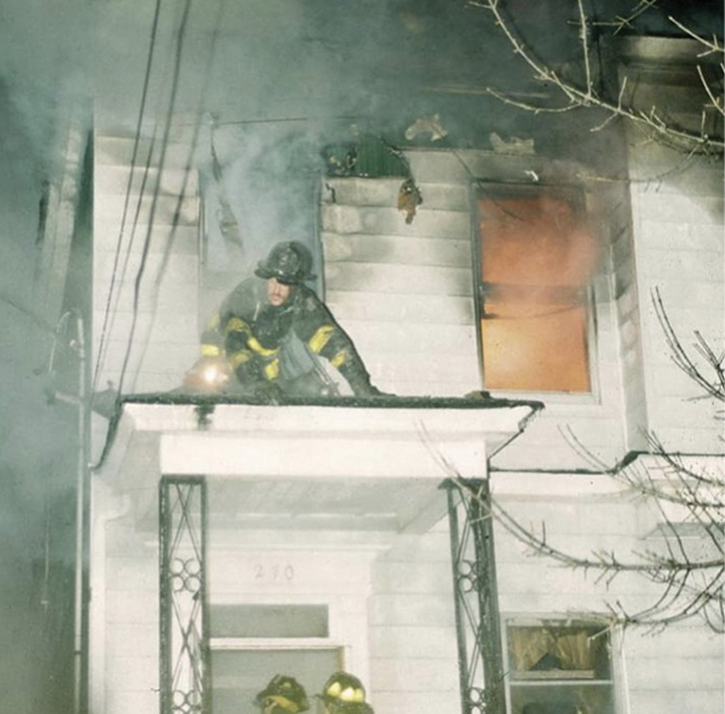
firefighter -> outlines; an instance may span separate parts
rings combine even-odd
[[[241,282],[224,301],[202,336],[202,357],[187,375],[184,385],[203,391],[220,391],[233,385],[233,374],[245,393],[266,396],[280,394],[310,395],[327,393],[326,375],[313,358],[320,356],[328,360],[347,382],[356,396],[376,396],[381,393],[371,384],[369,375],[352,342],[313,290],[303,283],[313,278],[311,253],[302,243],[292,241],[279,243],[270,252],[267,258],[259,262],[255,275]],[[306,356],[310,369],[295,372],[289,365],[295,337],[313,357]]]
[[[324,704],[326,714],[374,714],[374,710],[366,701],[365,689],[361,681],[353,675],[343,671],[339,671],[332,674],[323,687],[322,694],[318,696]]]
[[[277,674],[270,681],[264,689],[258,693],[255,700],[263,714],[297,714],[309,710],[309,704],[304,687],[296,681],[293,677]]]

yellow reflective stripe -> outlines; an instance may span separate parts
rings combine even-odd
[[[279,359],[275,359],[264,367],[264,371],[265,377],[269,380],[273,380],[277,378],[279,374],[280,368],[280,363]]]
[[[243,320],[237,317],[233,317],[228,320],[225,326],[225,334],[228,334],[230,332],[237,332],[242,331],[248,334],[251,334],[251,329],[249,325]]]
[[[228,357],[228,360],[232,368],[235,369],[240,365],[249,361],[252,357],[251,353],[247,351],[240,351],[233,354]]]
[[[271,695],[265,698],[265,703],[267,699],[268,700],[284,709],[292,714],[297,714],[300,708],[296,703],[290,700],[283,696],[279,695]]]
[[[249,347],[253,350],[258,354],[264,357],[271,357],[275,355],[279,352],[279,347],[270,349],[263,347],[256,338],[250,336],[247,343]]]
[[[323,325],[313,335],[308,342],[309,347],[315,354],[319,354],[329,341],[335,329],[335,325]]]
[[[205,329],[213,330],[218,328],[220,324],[220,318],[218,313],[209,318]]]
[[[218,357],[221,353],[221,349],[217,345],[207,344],[202,344],[201,348],[201,352],[202,356],[207,357]]]
[[[348,357],[347,353],[344,350],[337,353],[330,361],[331,365],[336,368],[338,368],[347,361]]]

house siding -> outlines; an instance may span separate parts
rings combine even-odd
[[[133,153],[134,140],[124,136],[97,134],[95,138],[94,259],[93,321],[94,363],[98,361],[100,342],[105,344],[97,382],[101,389],[110,381],[118,386],[122,377],[123,365],[133,328],[134,338],[123,380],[123,392],[149,392],[170,390],[179,386],[185,372],[198,356],[199,323],[198,312],[199,261],[198,234],[199,207],[196,171],[186,170],[188,146],[184,141],[173,142],[167,147],[165,167],[160,174],[157,162],[152,161],[145,185],[143,164],[152,146],[146,141],[140,142],[130,191],[124,233],[120,234]],[[135,284],[144,259],[144,244],[148,234],[149,242],[137,302],[135,296]],[[153,195],[158,180],[159,196],[154,206]],[[105,318],[110,301],[110,319]]]

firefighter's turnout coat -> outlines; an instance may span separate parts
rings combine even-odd
[[[284,370],[284,352],[292,336],[299,339],[314,356],[322,356],[341,373],[356,395],[368,395],[378,392],[371,386],[368,373],[351,340],[313,290],[302,284],[293,285],[287,302],[280,306],[272,306],[267,299],[266,280],[252,276],[240,283],[224,301],[216,315],[212,317],[202,337],[202,356],[207,357],[224,356],[242,385],[251,387],[268,382],[279,384],[284,391],[290,374]]]

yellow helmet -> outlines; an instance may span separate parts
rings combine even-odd
[[[365,690],[361,681],[355,676],[343,671],[339,671],[332,674],[325,684],[322,692],[321,697],[325,703],[354,704],[365,703]]]

